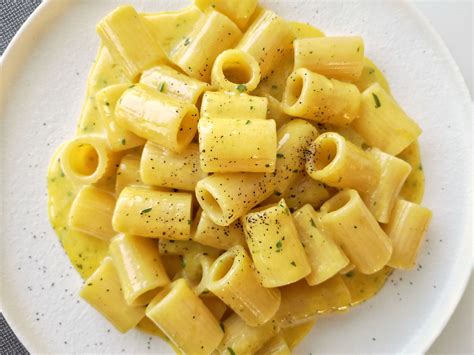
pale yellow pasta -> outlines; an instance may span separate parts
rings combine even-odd
[[[264,287],[278,287],[295,282],[307,276],[312,271],[290,212],[284,200],[283,199],[276,204],[263,207],[251,212],[243,217],[242,220],[248,246],[257,271]]]
[[[203,302],[210,311],[212,312],[216,319],[220,320],[223,317],[227,310],[227,306],[217,297],[211,296],[213,295],[207,296],[206,294],[206,297],[201,297],[201,298]]]
[[[101,20],[97,26],[97,32],[101,38],[103,43],[109,50],[116,62],[120,63],[131,80],[135,79],[143,70],[160,63],[166,62],[166,56],[160,47],[155,41],[145,25],[133,7],[129,5],[125,5],[117,8]]]
[[[197,104],[201,98],[203,93],[211,88],[209,84],[193,78],[191,78],[166,65],[161,65],[152,68],[144,72],[143,73],[140,78],[140,83],[150,86],[167,95],[175,97],[182,100],[188,101],[193,104]]]
[[[427,208],[411,202],[400,199],[396,202],[389,221],[383,228],[391,240],[393,247],[393,252],[389,261],[388,265],[395,268],[404,269],[412,269],[416,263],[416,258],[430,223],[432,216],[432,212]]]
[[[143,182],[149,185],[190,191],[194,191],[197,182],[206,175],[201,170],[199,158],[199,148],[197,143],[190,143],[182,152],[176,153],[166,148],[149,141],[145,144],[140,163],[140,175]]]
[[[291,21],[288,23],[292,31],[295,38],[295,42],[298,39],[309,38],[324,37],[325,35],[321,30],[307,23]]]
[[[119,277],[124,297],[128,305],[133,306],[147,305],[158,292],[158,288],[167,285],[170,281],[162,263],[159,255],[156,241],[149,239],[131,235],[119,234],[111,242],[109,248],[109,252],[114,262],[117,273]]]
[[[380,168],[380,177],[378,183],[375,185],[366,193],[360,194],[369,209],[375,217],[378,222],[385,223],[389,221],[392,209],[399,194],[406,180],[412,169],[410,165],[403,160],[385,153],[376,148],[370,150],[370,153],[375,159]]]
[[[285,53],[292,50],[293,35],[289,26],[283,19],[270,10],[263,10],[252,24],[242,38],[236,48],[248,53],[256,59],[260,67],[262,80],[266,78],[275,68],[282,59]]]
[[[205,172],[217,172],[221,173],[228,172],[274,172],[275,166],[277,148],[277,137],[275,121],[255,119],[251,120],[245,119],[214,119],[202,118],[198,124],[199,139],[200,161],[201,169]]]
[[[268,94],[265,95],[268,101],[268,106],[267,110],[266,115],[267,118],[275,120],[277,128],[279,128],[290,121],[291,117],[284,112],[280,101]]]
[[[140,187],[126,187],[122,191],[118,198],[115,208],[112,220],[114,229],[119,232],[146,237],[176,240],[185,240],[190,238],[192,199],[192,194],[155,191]]]
[[[175,345],[180,351],[190,354],[209,354],[214,351],[221,341],[224,334],[217,320],[212,313],[204,304],[200,298],[193,292],[184,279],[178,279],[163,289],[151,302],[146,309],[146,314],[166,335]]]
[[[360,115],[352,124],[353,128],[360,134],[369,145],[376,147],[389,154],[397,155],[417,139],[421,132],[420,128],[402,109],[390,94],[383,89],[380,84],[376,83],[365,90],[361,96]]]
[[[343,81],[355,81],[360,77],[364,64],[364,43],[362,38],[358,36],[344,37],[325,37],[296,39],[294,42],[295,64],[295,69],[304,68],[328,77]]]
[[[180,41],[191,33],[198,20],[204,16],[203,12],[196,6],[193,5],[177,11],[168,11],[153,13],[146,13],[142,14],[142,19],[145,24],[157,43],[159,44],[169,57]],[[169,29],[173,29],[172,33]]]
[[[264,346],[257,351],[255,355],[291,355],[292,353],[286,342],[282,332],[280,332],[264,344]]]
[[[211,75],[211,84],[215,87],[225,91],[242,93],[245,92],[251,92],[258,86],[261,77],[260,68],[255,58],[247,53],[237,49],[230,49],[225,51],[224,51],[218,55],[213,65]]]
[[[208,9],[203,17],[197,21],[192,32],[181,41],[171,55],[170,59],[188,75],[193,78],[208,82],[210,81],[211,72],[213,64],[217,56],[224,50],[234,47],[241,37],[242,33],[236,25],[226,16],[217,11]]]
[[[288,78],[282,100],[282,104],[284,112],[292,116],[304,118],[321,123],[328,123],[337,126],[342,126],[350,124],[355,118],[359,116],[359,109],[361,100],[361,96],[358,89],[355,85],[333,79],[329,79],[321,75],[304,68],[298,68]]]
[[[136,326],[145,315],[145,307],[133,307],[128,305],[121,290],[121,286],[118,275],[111,258],[107,256],[95,271],[85,282],[80,292],[80,296],[100,313],[120,332],[124,333]]]
[[[211,6],[228,17],[239,26],[242,30],[246,28],[247,24],[251,18],[257,7],[258,0],[241,0],[237,1],[233,0],[195,0],[195,4],[204,11]]]
[[[241,318],[250,326],[254,327],[266,323],[273,317],[279,306],[280,302],[280,293],[278,289],[269,289],[262,286],[256,273],[253,268],[251,259],[245,250],[242,246],[236,246],[223,253],[213,264],[209,272],[207,287],[212,293],[218,297],[225,303]]]
[[[380,177],[380,168],[376,160],[372,155],[358,147],[339,134],[334,132],[328,132],[319,136],[308,148],[308,153],[306,163],[306,172],[311,178],[324,183],[330,186],[341,188],[353,188],[359,191],[364,192],[370,191],[378,182]]]
[[[338,273],[349,264],[349,260],[332,238],[328,234],[324,232],[319,224],[319,218],[311,205],[305,205],[293,213],[293,219],[306,254],[311,268],[311,273],[306,276],[306,280],[310,286],[319,284],[327,280]]]
[[[93,186],[83,186],[76,196],[70,210],[68,221],[69,228],[82,232],[100,239],[108,241],[116,235],[112,225],[112,217],[115,205],[115,199],[113,195],[108,192]]]
[[[351,301],[351,296],[349,290],[340,276],[336,275],[323,283],[315,286],[309,286],[305,280],[300,281],[281,288],[282,298],[280,307],[275,317],[275,319],[280,326],[284,328],[291,327],[308,322],[316,318],[317,315],[326,314],[346,309],[349,305]]]
[[[115,194],[117,196],[119,196],[122,190],[127,186],[145,186],[140,176],[140,157],[135,154],[128,154],[123,157],[118,166],[116,175]]]
[[[240,220],[234,222],[228,226],[221,226],[214,223],[209,217],[205,211],[201,211],[199,215],[197,227],[192,237],[194,241],[204,245],[210,246],[218,249],[227,250],[236,245],[240,245],[246,247],[245,235]]]
[[[277,133],[278,149],[276,154],[277,158],[274,172],[265,174],[252,173],[236,174],[222,174],[209,176],[197,183],[196,195],[200,205],[214,223],[225,226],[229,225],[263,201],[276,191],[285,191],[296,180],[298,173],[304,169],[306,147],[317,135],[317,131],[310,123],[296,118],[280,128]]]
[[[329,233],[332,238],[339,244],[346,255],[359,271],[365,274],[371,274],[380,270],[386,265],[390,258],[392,251],[392,246],[391,241],[379,225],[371,213],[362,200],[357,191],[348,189],[341,191],[321,206],[321,224],[325,232]]]
[[[275,203],[283,198],[292,212],[301,207],[307,204],[317,208],[323,204],[330,197],[331,189],[322,183],[310,177],[303,171],[302,173],[298,174],[298,178],[282,193],[277,189],[271,197],[264,201],[264,204],[268,204]]]
[[[366,56],[364,59],[364,65],[361,74],[359,78],[354,84],[359,88],[360,92],[364,91],[374,83],[379,83],[386,92],[390,94],[390,88],[388,83],[380,69],[368,58]]]
[[[355,269],[355,265],[350,263],[339,272],[341,275],[345,275],[354,270]]]
[[[75,184],[99,184],[108,183],[115,173],[120,156],[119,154],[114,152],[109,149],[107,140],[101,136],[95,135],[83,135],[76,137],[65,144],[60,157],[61,168],[64,174]]]
[[[144,84],[137,84],[126,90],[119,100],[115,109],[115,115],[118,124],[139,136],[177,152],[182,151],[192,140],[196,132],[196,125],[199,118],[197,107],[190,103],[164,94]]]
[[[209,255],[215,258],[220,255],[221,251],[215,248],[198,243],[191,240],[174,240],[160,239],[158,243],[158,249],[161,255],[178,255],[183,256],[189,254],[200,254]]]
[[[220,92],[214,92],[208,91],[203,96],[200,113],[201,118],[224,119],[247,119],[251,120],[256,119],[265,119],[267,116],[267,112],[268,100],[263,97],[232,93]]]
[[[115,118],[115,107],[118,100],[122,93],[131,85],[127,84],[115,84],[107,87],[96,93],[96,104],[106,130],[108,142],[110,147],[113,151],[118,151],[130,149],[144,144],[145,140],[142,138],[137,136],[131,132],[117,125]]]
[[[233,314],[222,323],[223,328],[225,332],[222,341],[218,347],[217,350],[219,354],[253,354],[259,350],[265,343],[278,333],[279,329],[278,325],[273,320],[269,321],[263,325],[255,327],[250,326],[243,321],[237,314]]]

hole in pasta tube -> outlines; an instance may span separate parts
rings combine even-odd
[[[226,254],[222,256],[215,261],[213,266],[211,269],[210,281],[215,282],[216,282],[220,280],[226,276],[231,269],[234,263],[235,257],[236,257],[234,254],[230,253],[226,253]]]
[[[211,192],[206,189],[203,188],[199,190],[200,194],[199,198],[201,203],[206,207],[205,209],[209,216],[213,216],[215,220],[220,219],[223,215],[223,210],[216,199],[212,194]]]
[[[252,79],[252,69],[249,63],[242,61],[233,61],[235,62],[225,63],[223,66],[222,71],[225,78],[229,81],[235,84],[244,84],[249,83]]]
[[[324,214],[330,213],[339,210],[350,202],[353,196],[352,196],[355,191],[351,190],[345,190],[337,194],[332,198],[324,203],[321,207],[321,212]]]
[[[140,295],[133,301],[133,305],[136,306],[145,305],[149,303],[157,293],[157,288],[154,288],[147,291],[146,291]]]
[[[68,149],[66,158],[69,160],[71,169],[75,174],[83,176],[88,176],[93,175],[96,171],[98,167],[99,163],[99,155],[95,147],[90,144],[84,143],[78,143]]]
[[[183,117],[177,134],[177,142],[178,146],[185,146],[190,143],[193,139],[195,135],[197,129],[197,125],[198,117],[197,109],[189,109]]]
[[[338,151],[338,147],[337,142],[333,137],[328,136],[324,136],[320,138],[322,139],[317,139],[314,143],[315,147],[315,151],[313,159],[314,161],[314,166],[317,170],[321,170],[327,167],[334,160],[337,155]]]
[[[298,103],[299,100],[303,90],[304,82],[303,77],[299,74],[295,74],[294,76],[294,80],[290,78],[287,83],[287,86],[286,91],[287,89],[286,104],[289,106],[293,106]]]

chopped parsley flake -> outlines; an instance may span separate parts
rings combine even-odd
[[[148,213],[152,210],[151,206],[150,208],[143,209],[140,213],[140,214],[144,214]]]
[[[246,85],[242,84],[239,84],[236,88],[239,92],[243,92],[247,91],[247,89]]]
[[[377,108],[381,107],[381,105],[380,101],[378,97],[375,93],[372,93],[373,98],[375,103],[375,108]]]
[[[277,158],[284,158],[284,154],[280,153],[277,153]]]
[[[159,91],[162,92],[164,92],[165,88],[165,82],[162,82],[159,87]]]
[[[230,347],[227,347],[227,349],[230,355],[236,355],[235,351]]]
[[[248,119],[245,124],[247,125],[251,123],[250,119],[249,121]]]
[[[186,38],[184,44],[184,46],[188,46],[191,42],[189,38]]]
[[[126,145],[126,140],[124,137],[121,141],[122,146],[123,145]]]
[[[313,219],[311,217],[310,220],[311,224],[315,229],[316,227],[316,225]]]

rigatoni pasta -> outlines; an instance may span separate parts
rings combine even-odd
[[[192,140],[196,131],[196,124],[199,118],[199,114],[197,108],[191,103],[168,96],[144,84],[138,84],[131,87],[125,91],[119,100],[115,109],[115,115],[118,124],[128,129],[137,135],[151,141],[164,146],[174,151],[179,152],[183,150]]]
[[[424,175],[417,138],[422,131],[394,99],[382,72],[364,53],[364,39],[353,35],[328,36],[310,24],[285,20],[252,0],[195,0],[193,5],[178,11],[141,13],[129,5],[118,7],[99,22],[97,30],[102,42],[87,83],[86,96],[75,137],[61,145],[51,159],[48,175],[48,209],[50,220],[72,265],[86,281],[79,294],[122,333],[134,327],[166,340],[178,354],[290,354],[320,317],[343,312],[377,294],[394,268],[412,269],[432,216],[431,211],[420,205],[424,189]]]
[[[275,121],[271,120],[227,119],[201,119],[198,124],[200,157],[201,169],[205,172],[273,172],[275,167],[277,144],[277,138]],[[244,146],[241,142],[245,142]]]

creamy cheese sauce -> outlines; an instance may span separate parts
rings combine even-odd
[[[108,242],[68,229],[68,216],[71,205],[80,187],[72,183],[61,170],[60,158],[62,147],[59,147],[50,162],[48,173],[48,212],[51,223],[64,249],[72,264],[84,279],[90,276],[108,252]],[[88,78],[86,100],[83,107],[77,134],[105,134],[95,102],[95,92],[109,85],[129,82],[120,66],[116,65],[106,49],[101,48]],[[172,26],[179,30],[168,32],[161,40],[169,53],[173,46],[191,30],[193,23],[202,15],[194,6],[178,12],[146,15],[146,19],[155,25]],[[352,298],[350,306],[356,305],[374,296],[383,286],[392,269],[387,267],[372,275],[365,275],[353,270],[342,277],[350,291]],[[421,163],[419,146],[416,141],[398,156],[409,163],[413,169],[401,192],[401,198],[420,203],[424,190],[424,176]],[[283,69],[273,75],[260,85],[271,87],[270,93],[276,98],[280,99],[285,83],[286,77],[291,68],[293,61],[292,57],[285,58],[282,63]],[[370,60],[366,58],[362,78],[355,84],[362,89],[375,82],[379,82],[388,91],[388,84],[380,70]],[[295,35],[300,38],[313,35],[323,36],[323,33],[309,25],[298,23],[290,23]],[[313,324],[285,331],[285,336],[293,347],[311,328]],[[170,343],[167,338],[152,322],[146,318],[137,326],[142,330],[161,337]],[[349,127],[340,133],[361,146],[362,142]],[[111,191],[115,190],[112,179],[107,185],[100,187]]]

